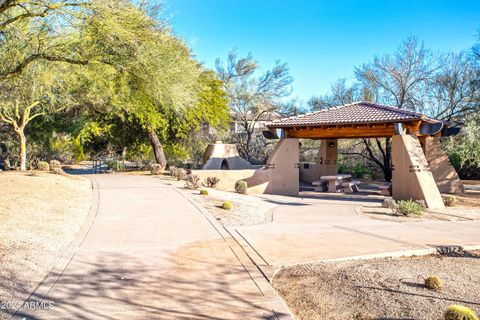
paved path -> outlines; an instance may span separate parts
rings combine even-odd
[[[453,246],[472,247],[480,248],[480,221],[451,221],[395,222],[370,219],[358,213],[357,205],[366,204],[365,200],[342,201],[340,197],[334,199],[295,199],[290,203],[274,208],[265,224],[229,228],[230,233],[241,243],[268,277],[272,277],[275,271],[285,265],[330,260],[335,260],[435,253],[437,249]]]
[[[27,301],[41,307],[37,310],[22,309],[17,312],[16,318],[122,319],[290,319],[286,307],[242,250],[215,221],[176,190],[161,183],[158,179],[149,176],[100,175],[92,177],[96,189],[96,205],[80,237],[62,257],[55,268]]]

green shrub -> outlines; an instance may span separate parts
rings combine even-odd
[[[415,215],[422,215],[424,210],[423,206],[420,204],[412,200],[400,200],[399,202],[398,200],[395,210],[398,214],[401,214],[406,216],[414,214]]]
[[[434,290],[438,290],[442,287],[443,283],[441,279],[437,276],[433,275],[434,276],[429,276],[429,277],[425,279],[424,284],[427,289]]]
[[[125,166],[123,162],[118,160],[107,160],[106,163],[109,169],[115,171],[123,171],[125,170]]]
[[[48,162],[44,161],[39,161],[37,165],[37,169],[41,171],[48,171],[50,170],[50,166]]]
[[[163,167],[159,164],[155,163],[150,165],[150,170],[151,174],[156,175],[158,175],[162,173],[163,169]]]
[[[200,194],[203,195],[208,195],[209,194],[208,190],[204,189],[202,189],[201,191],[200,189]]]
[[[337,170],[338,173],[341,174],[346,174],[351,172],[347,172],[350,170],[349,169],[345,163],[341,162],[342,163],[338,163]]]
[[[370,169],[364,165],[358,164],[352,168],[352,175],[357,178],[362,178],[366,175],[368,175],[372,176],[372,173]]]
[[[474,311],[467,307],[460,305],[452,305],[447,308],[447,309],[444,315],[444,320],[478,320],[478,318]]]
[[[220,180],[218,177],[207,177],[206,181],[206,185],[211,188],[215,188],[218,184]]]
[[[235,184],[235,191],[238,193],[242,194],[246,194],[248,186],[246,181],[242,180],[237,180]]]
[[[414,202],[418,204],[425,210],[427,208],[425,200],[415,200]]]
[[[233,208],[233,204],[229,201],[225,201],[224,203],[223,201],[222,207],[223,209],[228,210],[232,210]]]
[[[443,196],[442,197],[443,201],[446,207],[447,206],[454,206],[456,202],[456,197],[452,195],[445,195]]]
[[[198,189],[200,186],[200,177],[197,175],[195,175],[189,174],[185,182],[185,187],[189,189]]]

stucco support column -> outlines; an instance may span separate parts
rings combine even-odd
[[[268,185],[266,189],[266,193],[288,195],[298,195],[299,191],[299,139],[289,138],[280,140],[277,144],[274,151],[268,160],[266,165],[268,172]]]
[[[440,192],[445,193],[462,193],[464,190],[463,185],[456,171],[451,164],[447,155],[440,144],[439,137],[427,136],[419,138],[421,143],[422,143],[424,152],[428,163],[435,181]]]
[[[393,169],[392,186],[393,198],[397,200],[406,200],[410,199],[417,200],[424,200],[428,208],[435,209],[439,209],[444,208],[443,200],[436,184],[424,153],[419,140],[416,135],[396,135],[392,137],[392,155]]]
[[[333,175],[337,174],[338,145],[338,139],[322,139],[320,145],[318,157],[318,163],[320,166],[320,176],[327,175]]]

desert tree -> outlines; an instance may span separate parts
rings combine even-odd
[[[388,54],[374,57],[372,61],[355,68],[355,74],[363,95],[367,97],[361,100],[371,100],[375,102],[413,111],[424,112],[426,108],[424,96],[430,83],[439,67],[431,53],[416,37],[409,37],[396,50],[393,55]],[[391,160],[391,138],[377,139],[363,139],[365,151],[362,155],[379,166],[383,172],[386,180],[390,181],[392,177]]]
[[[156,162],[165,167],[167,163],[163,143],[169,129],[168,116],[182,114],[197,103],[202,87],[200,79],[203,67],[194,60],[189,49],[181,40],[175,37],[163,21],[157,19],[140,7],[129,1],[107,1],[109,5],[96,10],[85,22],[81,32],[86,35],[81,45],[88,49],[91,56],[98,57],[98,63],[92,62],[85,66],[81,72],[84,83],[78,83],[80,99],[84,99],[83,105],[94,106],[93,113],[104,117],[118,117],[126,125],[134,124],[141,127],[152,148]]]
[[[82,35],[78,31],[86,17],[91,13],[94,3],[90,0],[24,0],[20,1],[14,0],[1,0],[0,5],[0,57],[0,79],[11,78],[19,74],[32,63],[36,61],[53,61],[66,62],[73,64],[85,65],[88,61],[87,56],[88,50],[79,46]]]
[[[460,122],[468,115],[478,111],[480,106],[480,70],[471,55],[465,52],[461,52],[457,54],[451,53],[445,54],[440,57],[440,67],[429,84],[428,95],[425,96],[431,100],[427,100],[430,105],[429,113],[436,118],[449,121]]]
[[[424,44],[414,37],[409,37],[397,48],[393,55],[387,54],[380,56],[375,56],[372,61],[361,65],[355,69],[355,74],[359,83],[369,90],[372,94],[372,98],[377,102],[413,111],[422,112],[425,107],[423,97],[427,86],[434,76],[439,67],[437,61],[430,51],[424,47]]]
[[[27,127],[32,121],[38,117],[52,114],[59,111],[68,105],[68,99],[64,99],[61,107],[59,101],[61,88],[64,84],[61,80],[59,75],[51,66],[39,63],[31,64],[18,76],[8,81],[0,81],[0,121],[10,127],[17,138],[19,145],[20,170],[23,171],[27,169],[27,138],[26,131]]]
[[[243,132],[239,137],[239,143],[240,151],[245,158],[249,161],[254,161],[254,154],[257,150],[254,139],[254,134],[260,119],[266,115],[277,110],[280,99],[288,96],[291,92],[290,86],[293,80],[289,72],[287,64],[283,63],[277,62],[273,68],[258,76],[260,66],[250,53],[245,57],[239,57],[236,51],[231,51],[228,56],[226,63],[222,62],[219,58],[216,62],[216,68],[219,79],[223,81],[225,90],[229,101],[229,105],[234,118],[241,127]]]
[[[329,93],[322,95],[313,97],[308,100],[308,104],[309,108],[313,111],[320,110],[347,104],[357,100],[357,94],[356,89],[354,85],[348,86],[346,78],[340,78],[331,85]]]

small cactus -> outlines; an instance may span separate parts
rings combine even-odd
[[[187,178],[185,182],[185,186],[186,188],[194,190],[199,188],[200,186],[200,177],[197,175],[190,174],[186,176],[188,177]]]
[[[242,180],[237,180],[235,184],[235,188],[234,186],[236,192],[242,194],[246,194],[248,186],[246,181]]]
[[[226,210],[231,210],[233,209],[233,205],[230,201],[227,201],[223,202],[222,208]]]
[[[215,188],[218,184],[220,180],[218,177],[207,177],[206,181],[206,185],[211,188]]]
[[[443,284],[442,280],[437,276],[433,275],[435,276],[431,276],[425,279],[424,283],[425,287],[431,290],[440,290]]]
[[[208,190],[204,189],[202,189],[201,191],[200,189],[200,194],[203,195],[208,195],[209,194]]]
[[[474,311],[467,307],[460,305],[452,305],[447,308],[447,309],[444,315],[444,320],[478,320],[478,318]]]

